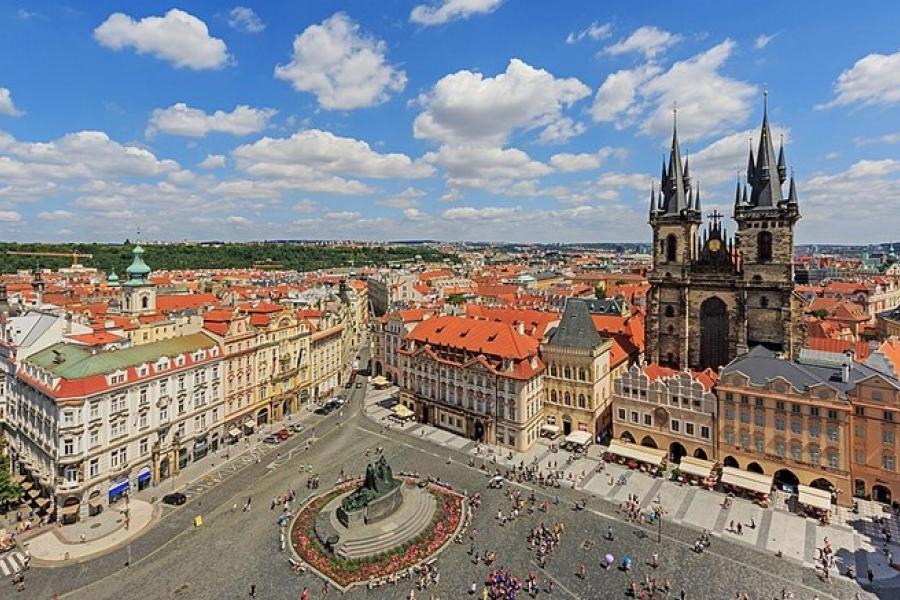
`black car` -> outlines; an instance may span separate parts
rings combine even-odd
[[[180,506],[186,503],[187,499],[186,495],[180,492],[176,492],[165,495],[162,500],[164,504],[168,504],[174,506]]]

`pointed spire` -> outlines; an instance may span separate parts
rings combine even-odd
[[[749,136],[748,140],[749,144],[749,153],[747,171],[746,177],[748,182],[752,180],[755,176],[755,168],[756,170],[754,159],[752,144],[753,143],[752,136]]]
[[[696,192],[694,200],[694,204],[693,209],[698,212],[702,211],[701,210],[700,197],[700,184],[699,179],[696,186]]]
[[[655,184],[651,181],[650,209],[651,216],[658,212],[658,205],[657,201],[655,188]]]
[[[677,132],[677,106],[673,111],[673,135],[669,158],[668,167],[664,169],[664,178],[661,186],[662,204],[661,211],[667,215],[680,215],[684,210],[689,209],[688,196],[689,187],[686,183]]]
[[[743,192],[742,201],[741,201],[743,205],[747,205],[748,204],[748,200],[747,185],[745,184],[743,188]]]
[[[739,205],[741,201],[741,186],[740,179],[738,176],[736,183],[736,189],[734,202],[735,206]]]
[[[768,92],[764,91],[764,112],[758,149],[756,155],[756,162],[753,176],[748,178],[752,188],[750,202],[753,207],[770,208],[777,206],[783,199],[781,185],[782,180],[778,174],[778,170],[772,137],[769,124],[767,110],[767,102]]]
[[[777,169],[780,181],[783,185],[786,179],[786,167],[784,149],[784,137],[782,133],[780,136],[780,147],[778,157],[777,165]]]
[[[686,184],[689,184],[691,177],[689,173],[689,151],[688,151],[685,158],[684,167],[683,177]]]
[[[797,195],[795,183],[795,179],[793,170],[792,169],[790,180],[789,193],[788,198],[788,202],[792,204],[796,204],[798,200]]]

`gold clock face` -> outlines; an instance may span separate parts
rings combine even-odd
[[[721,246],[721,241],[716,239],[713,239],[708,242],[708,249],[712,252],[717,252],[720,250]]]

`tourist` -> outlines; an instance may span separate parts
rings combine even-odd
[[[252,597],[256,597],[256,585],[254,584],[250,584],[249,591],[249,596]]]

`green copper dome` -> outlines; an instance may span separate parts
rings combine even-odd
[[[148,277],[152,269],[144,262],[143,257],[144,251],[141,246],[136,245],[132,252],[133,256],[133,260],[130,266],[126,270],[128,277],[126,285],[146,285],[148,282]]]
[[[113,269],[107,277],[107,281],[110,286],[118,286],[120,281],[119,277]]]

